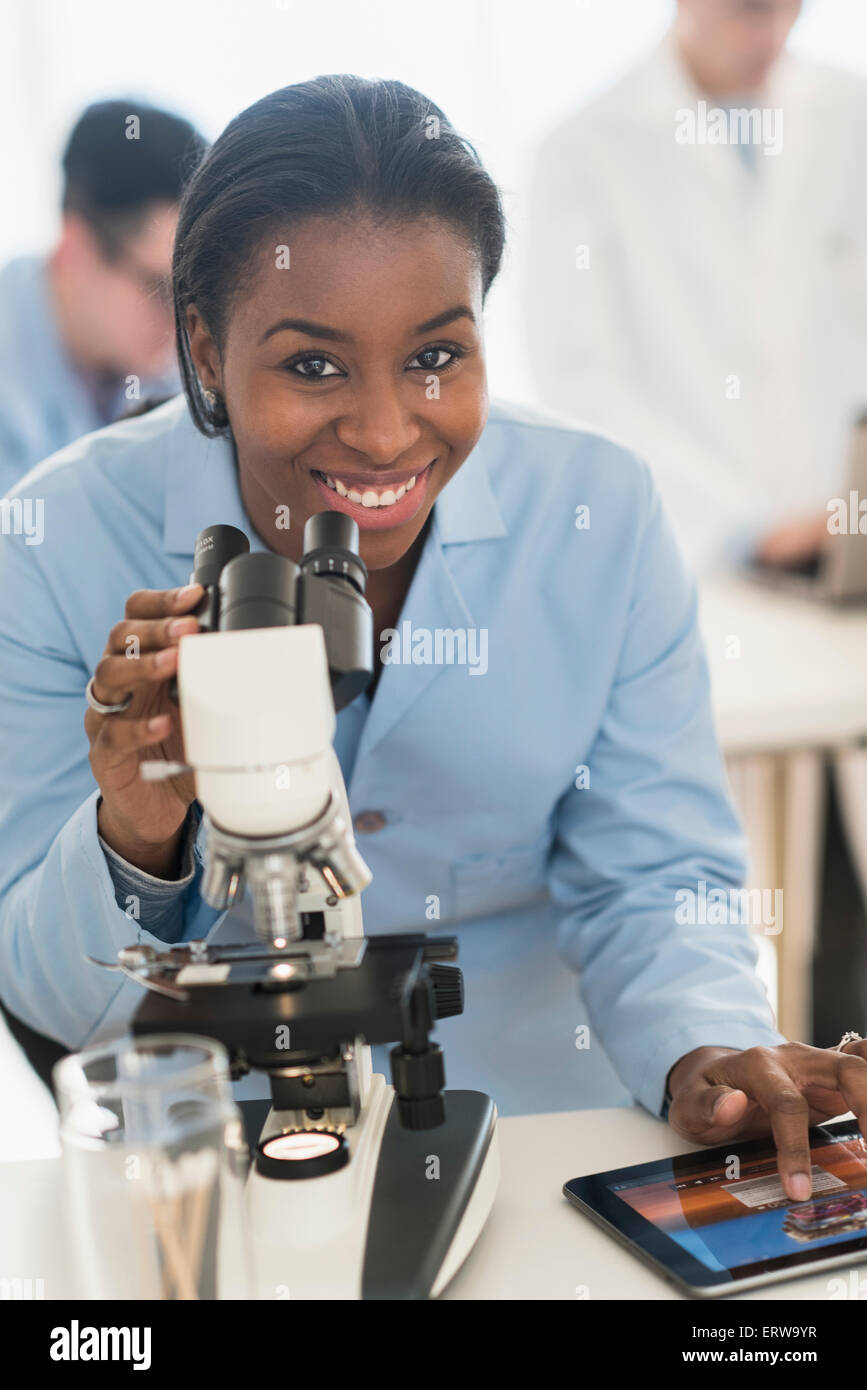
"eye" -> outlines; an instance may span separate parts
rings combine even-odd
[[[308,354],[307,356],[296,358],[286,364],[287,368],[294,373],[307,379],[320,379],[342,374],[329,359],[319,354]]]
[[[462,354],[456,347],[433,346],[421,350],[412,361],[417,362],[422,370],[430,372],[443,370],[453,365]]]

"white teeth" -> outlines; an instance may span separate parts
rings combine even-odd
[[[374,489],[367,489],[362,493],[354,489],[348,488],[341,480],[330,475],[320,474],[330,489],[334,490],[342,497],[368,508],[380,506],[385,507],[393,505],[416,485],[417,475],[412,477],[406,484],[401,486],[396,490],[390,488],[386,489],[381,493],[377,493]]]

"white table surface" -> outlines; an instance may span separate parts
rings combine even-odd
[[[800,598],[744,580],[730,579],[707,582],[701,588],[701,623],[711,670],[714,706],[720,740],[726,752],[771,752],[852,742],[867,736],[867,607],[840,607]]]
[[[578,1176],[696,1150],[678,1137],[669,1126],[637,1107],[501,1119],[502,1173],[497,1200],[480,1239],[444,1296],[457,1299],[598,1300],[610,1299],[653,1300],[686,1298],[569,1204],[561,1193],[563,1182]],[[828,1278],[848,1275],[848,1267],[817,1276],[807,1276],[764,1287],[738,1296],[743,1299],[828,1299]]]
[[[496,1203],[477,1245],[444,1295],[448,1299],[487,1300],[653,1300],[679,1298],[678,1292],[571,1207],[561,1195],[562,1182],[583,1174],[681,1153],[690,1148],[665,1124],[637,1108],[583,1111],[540,1116],[510,1117],[499,1120],[502,1171]],[[76,1297],[64,1239],[62,1170],[59,1158],[0,1163],[0,1278],[43,1279],[45,1299]],[[846,1267],[821,1276],[808,1276],[772,1285],[741,1296],[747,1299],[828,1299],[828,1277],[849,1277]]]

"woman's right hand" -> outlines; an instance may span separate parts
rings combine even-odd
[[[125,618],[112,629],[103,656],[94,672],[93,693],[102,704],[121,704],[131,692],[134,697],[126,711],[103,716],[88,707],[84,724],[90,743],[90,764],[102,795],[98,816],[98,831],[107,844],[130,863],[158,877],[175,877],[182,832],[196,790],[191,773],[163,782],[147,782],[139,777],[140,764],[149,758],[184,761],[179,708],[169,691],[177,670],[179,638],[199,630],[199,622],[189,615],[204,595],[200,585],[190,585],[177,590],[139,590],[127,600]]]

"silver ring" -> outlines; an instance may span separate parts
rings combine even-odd
[[[862,1035],[855,1031],[850,1030],[844,1034],[834,1050],[841,1052],[846,1044],[853,1042],[858,1042],[863,1041]]]
[[[133,699],[133,692],[129,694],[123,703],[117,704],[104,704],[96,698],[93,692],[93,685],[95,677],[91,676],[86,686],[85,695],[89,707],[102,716],[120,713],[128,709]]]

